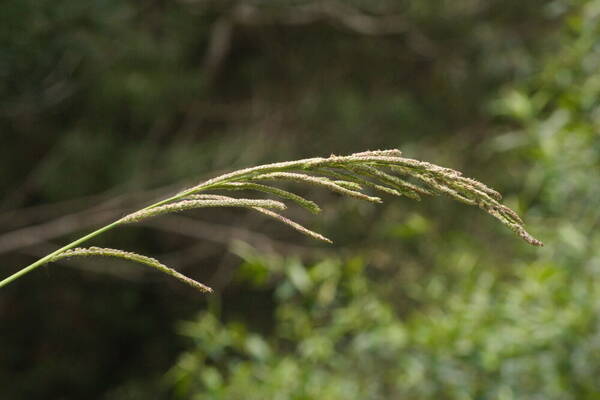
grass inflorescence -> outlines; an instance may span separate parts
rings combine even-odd
[[[120,258],[150,266],[204,292],[213,291],[209,287],[178,272],[149,257],[127,251],[94,247],[86,248],[75,247],[119,225],[139,222],[146,219],[170,213],[209,207],[232,207],[245,208],[261,213],[287,225],[306,236],[331,243],[331,240],[274,211],[284,211],[287,207],[283,201],[289,201],[316,214],[321,210],[318,204],[290,191],[276,187],[271,184],[287,181],[305,185],[318,186],[349,197],[376,203],[382,202],[381,198],[365,192],[367,188],[381,193],[418,200],[423,196],[445,195],[468,205],[477,206],[495,218],[531,245],[541,246],[542,242],[536,239],[526,231],[522,220],[514,211],[499,202],[503,199],[499,193],[476,180],[464,177],[459,171],[404,157],[398,149],[360,152],[347,156],[320,157],[269,164],[243,169],[219,176],[186,189],[166,199],[129,214],[118,220],[74,241],[24,268],[0,282],[0,288],[39,266],[68,257],[87,256],[104,256]],[[234,194],[238,191],[265,193],[279,199],[241,198],[218,193]]]

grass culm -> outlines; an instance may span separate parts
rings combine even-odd
[[[369,151],[343,156],[320,157],[269,164],[239,170],[219,176],[183,190],[166,199],[157,202],[127,215],[62,247],[18,271],[0,282],[1,288],[42,265],[68,257],[102,256],[119,258],[149,266],[169,275],[203,292],[212,292],[211,288],[186,276],[150,257],[117,249],[93,247],[83,248],[78,246],[120,225],[135,223],[165,214],[200,208],[217,207],[229,207],[246,208],[272,218],[311,238],[331,243],[329,239],[280,214],[287,206],[284,201],[296,204],[315,214],[321,211],[316,203],[297,194],[271,185],[287,181],[320,187],[361,200],[376,203],[383,201],[373,193],[380,193],[418,200],[423,196],[445,195],[466,204],[479,207],[531,245],[541,246],[542,242],[536,239],[525,230],[523,221],[515,212],[501,203],[501,195],[481,182],[463,176],[459,171],[404,157],[398,149]],[[238,191],[267,193],[273,199],[243,198],[233,196]]]

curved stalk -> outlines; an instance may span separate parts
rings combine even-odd
[[[281,215],[268,210],[266,208],[285,209],[285,205],[279,201],[259,199],[242,199],[211,194],[197,195],[206,191],[241,189],[251,191],[265,192],[294,202],[314,212],[321,210],[317,204],[298,195],[275,187],[255,183],[262,180],[273,181],[290,180],[297,183],[322,187],[344,195],[374,202],[380,202],[381,198],[369,196],[362,191],[364,185],[392,195],[420,199],[420,195],[432,195],[445,194],[454,199],[480,208],[498,220],[531,245],[543,245],[525,230],[522,220],[512,210],[500,203],[501,195],[478,181],[463,176],[460,172],[429,163],[402,157],[400,150],[375,150],[344,156],[319,157],[261,165],[227,173],[186,189],[166,199],[159,201],[96,230],[62,247],[0,281],[0,288],[43,265],[54,260],[69,250],[119,225],[138,221],[165,213],[205,207],[244,207],[256,210],[290,226],[300,232],[313,238],[330,241],[324,237]],[[160,270],[196,287],[207,287],[161,265]],[[106,254],[116,257],[135,254],[113,249],[105,249]],[[71,255],[97,254],[97,250],[76,249]],[[331,180],[326,175],[332,175],[339,180]],[[405,179],[410,177],[414,183]]]
[[[72,242],[62,247],[20,270],[19,271],[0,281],[0,288],[8,284],[39,267],[51,261],[53,257],[65,251],[73,248],[121,224],[120,221],[116,221]]]

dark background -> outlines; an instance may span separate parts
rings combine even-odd
[[[325,211],[317,218],[292,209],[292,216],[336,241],[333,247],[315,243],[256,215],[230,210],[186,213],[112,231],[91,243],[145,253],[218,289],[214,296],[201,295],[171,279],[137,265],[97,259],[74,259],[45,266],[0,290],[0,398],[5,399],[154,399],[180,398],[381,399],[385,398],[462,399],[591,399],[600,396],[600,285],[599,184],[600,2],[557,0],[203,1],[11,0],[0,3],[0,274],[5,277],[69,241],[155,199],[222,172],[267,162],[398,147],[408,156],[457,169],[502,191],[507,204],[522,214],[530,230],[547,244],[543,249],[530,248],[482,212],[444,198],[420,202],[387,198],[379,208],[312,190],[303,193],[323,203]]]

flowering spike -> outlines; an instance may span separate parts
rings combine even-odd
[[[167,274],[194,288],[203,292],[211,293],[213,290],[209,287],[186,276],[173,269],[168,267],[157,260],[153,258],[142,255],[132,252],[108,248],[91,247],[89,248],[74,248],[63,252],[51,258],[50,263],[65,258],[80,256],[105,256],[119,258],[140,263],[149,266]]]

